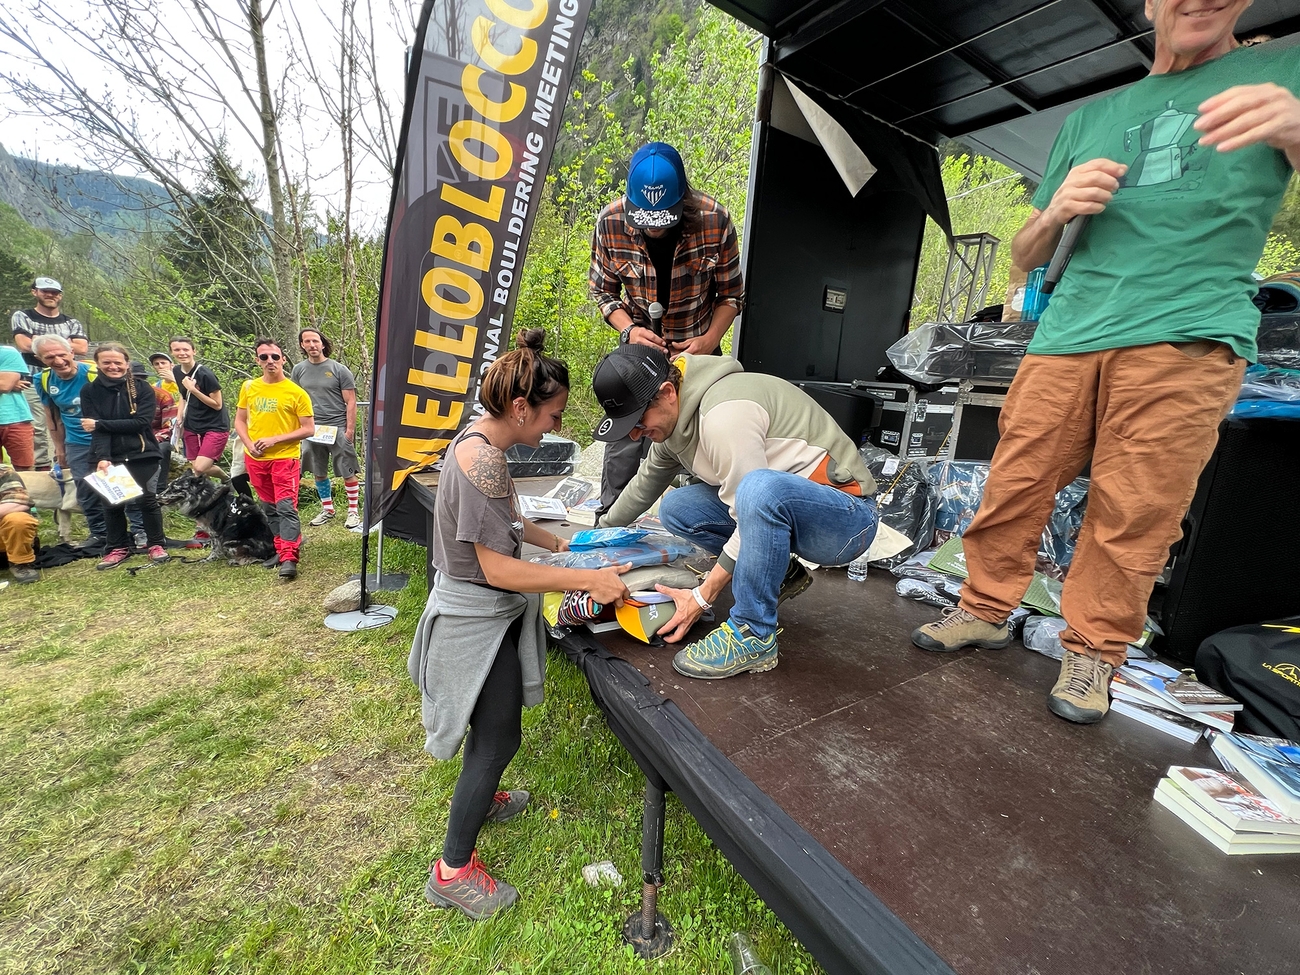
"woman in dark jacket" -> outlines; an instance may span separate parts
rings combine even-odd
[[[100,343],[95,353],[98,376],[84,388],[81,399],[83,428],[91,433],[90,458],[102,474],[111,464],[123,464],[144,493],[138,500],[148,541],[148,557],[155,562],[167,562],[161,511],[157,496],[151,486],[161,461],[161,455],[152,430],[152,423],[157,407],[155,394],[148,382],[132,376],[128,352],[116,342]],[[107,539],[105,556],[96,568],[109,570],[131,557],[125,505],[106,505]]]

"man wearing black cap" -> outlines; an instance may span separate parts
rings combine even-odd
[[[22,354],[32,376],[37,377],[45,367],[33,351],[32,345],[35,338],[44,335],[57,335],[68,341],[75,356],[84,357],[88,354],[88,336],[82,324],[76,319],[61,312],[63,289],[58,281],[49,277],[37,277],[32,286],[34,308],[16,311],[10,320],[14,346]],[[44,470],[51,466],[52,453],[45,412],[33,378],[32,383],[23,390],[33,416],[34,450],[35,469]]]
[[[626,438],[652,441],[645,463],[598,525],[626,526],[649,508],[663,493],[679,467],[685,467],[698,481],[664,495],[658,514],[666,529],[718,555],[717,564],[694,590],[656,588],[674,599],[676,613],[658,633],[669,643],[678,642],[730,582],[735,603],[726,622],[675,655],[673,668],[688,676],[709,679],[770,670],[777,665],[777,606],[807,588],[812,579],[793,554],[821,564],[846,564],[868,549],[876,533],[875,485],[854,444],[819,405],[794,385],[768,374],[746,373],[734,358],[682,354],[669,361],[656,347],[622,344],[598,364],[592,385],[605,414],[594,435],[605,443]]]
[[[619,342],[658,349],[666,354],[714,355],[743,304],[743,289],[737,233],[729,214],[714,198],[690,188],[679,153],[667,143],[651,142],[637,151],[630,162],[626,194],[607,205],[597,217],[589,279],[589,293],[608,323],[619,333]],[[623,439],[607,445],[602,480],[602,511],[607,511],[632,477],[645,453],[645,444]]]

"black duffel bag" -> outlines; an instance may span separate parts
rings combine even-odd
[[[1195,670],[1200,680],[1241,702],[1245,706],[1235,725],[1235,730],[1251,734],[1283,738],[1300,743],[1300,617],[1274,623],[1244,625],[1223,630],[1201,642],[1195,657]]]

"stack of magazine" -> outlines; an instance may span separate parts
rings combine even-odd
[[[1115,672],[1111,682],[1112,710],[1186,742],[1194,742],[1211,729],[1222,732],[1231,732],[1235,714],[1243,708],[1239,702],[1198,681],[1192,671],[1179,671],[1153,660],[1132,660]]]
[[[1300,746],[1288,741],[1233,733],[1216,733],[1211,746],[1226,771],[1173,766],[1159,784],[1154,798],[1218,848],[1227,854],[1263,854],[1300,852]]]

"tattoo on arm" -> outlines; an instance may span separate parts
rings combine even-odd
[[[484,495],[491,498],[503,498],[509,495],[510,487],[507,464],[503,452],[487,443],[468,444],[473,453],[470,462],[464,469],[469,480]]]

